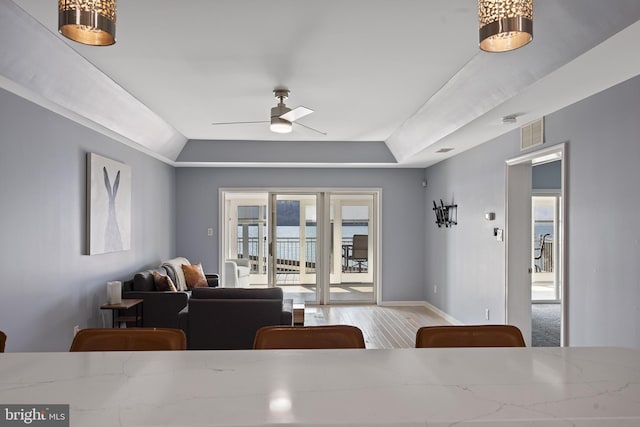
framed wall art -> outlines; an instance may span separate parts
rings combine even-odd
[[[87,254],[92,255],[127,250],[131,249],[131,168],[127,165],[93,153],[87,153]]]

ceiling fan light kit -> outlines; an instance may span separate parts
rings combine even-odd
[[[116,20],[116,0],[58,0],[59,22],[58,29],[61,34],[70,39],[80,43],[96,46],[107,46],[115,43]]]
[[[292,132],[292,123],[286,120],[276,116],[277,117],[272,116],[271,120],[270,129],[272,132],[279,133],[288,133]],[[276,108],[278,107],[274,107],[274,109]]]
[[[328,134],[303,124],[295,121],[314,112],[314,110],[301,106],[292,109],[287,107],[284,102],[288,98],[289,90],[281,88],[276,88],[273,92],[278,102],[276,106],[272,108],[270,114],[270,121],[245,121],[223,122],[215,122],[211,125],[230,125],[239,124],[262,123],[270,123],[270,130],[275,133],[283,134],[292,132],[294,123],[315,132],[326,136]]]
[[[289,91],[284,89],[276,89],[274,92],[275,97],[279,100],[278,104],[271,109],[271,116],[270,131],[277,133],[290,133],[292,130],[292,122],[281,117],[292,110],[283,103],[288,97]]]
[[[529,43],[533,37],[533,0],[478,0],[480,50],[491,52],[504,52],[516,49]]]

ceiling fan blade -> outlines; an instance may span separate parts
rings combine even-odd
[[[303,106],[299,106],[280,116],[280,118],[288,121],[293,122],[297,120],[314,112],[314,110],[309,109]]]
[[[301,123],[297,123],[297,122],[294,124],[301,126],[302,126],[308,129],[318,133],[326,136],[328,134],[325,132],[321,132],[323,131],[318,130],[306,125],[305,125]]]
[[[213,125],[221,125],[240,124],[246,124],[263,123],[267,123],[270,121],[266,121],[262,120],[264,121],[246,121],[226,122],[215,122],[210,124]]]

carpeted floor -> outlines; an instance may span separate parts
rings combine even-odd
[[[532,304],[532,346],[537,347],[547,347],[560,346],[560,328],[561,308],[561,304]]]

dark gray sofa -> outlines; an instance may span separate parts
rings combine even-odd
[[[156,290],[153,275],[154,271],[164,275],[168,275],[175,282],[174,272],[168,268],[161,267],[157,269],[146,270],[135,274],[132,280],[127,281],[123,283],[122,298],[129,299],[143,299],[143,323],[145,327],[154,327],[177,328],[179,327],[178,315],[187,305],[190,295],[190,291],[165,292]],[[210,287],[218,286],[218,275],[206,275],[208,283]]]
[[[255,289],[237,288],[197,288],[193,290],[187,306],[179,315],[180,328],[187,334],[187,347],[191,350],[240,349],[252,349],[256,331],[263,326],[280,325],[292,325],[292,315],[291,308],[284,305],[282,289],[278,288]]]

